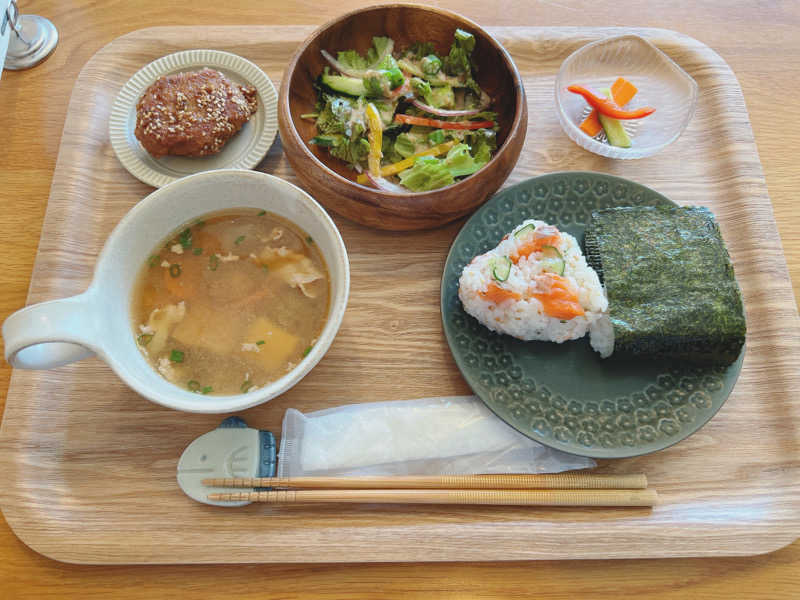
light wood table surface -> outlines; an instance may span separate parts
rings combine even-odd
[[[800,587],[800,541],[769,555],[741,558],[561,562],[339,565],[296,565],[105,567],[74,566],[54,562],[31,551],[0,520],[0,598],[156,598],[194,594],[243,598],[376,598],[403,595],[408,598],[497,598],[518,597],[595,599],[641,596],[649,599],[796,598]],[[0,85],[0,128],[4,139],[0,151],[0,238],[4,268],[0,269],[0,320],[24,305],[72,86],[80,69],[99,48],[126,32],[157,25],[260,24],[317,24],[361,4],[352,0],[283,1],[203,0],[168,2],[161,0],[19,0],[21,12],[44,15],[57,25],[62,40],[50,60],[30,71],[4,73]],[[761,3],[712,0],[668,2],[559,0],[555,2],[463,0],[434,3],[459,12],[484,25],[595,26],[644,26],[674,29],[696,38],[716,50],[731,66],[743,89],[797,298],[800,294],[800,208],[796,205],[800,179],[795,149],[800,143],[800,121],[796,116],[800,91],[800,4],[794,0],[777,0]],[[0,367],[0,403],[4,402],[11,370],[4,362]]]

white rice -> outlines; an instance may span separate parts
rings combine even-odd
[[[607,358],[613,353],[614,347],[614,334],[613,327],[610,321],[608,314],[603,314],[598,320],[591,324],[589,328],[590,344],[593,349],[600,354],[602,358]]]
[[[491,330],[525,340],[553,341],[558,343],[583,337],[592,326],[603,317],[608,305],[604,290],[595,271],[588,265],[575,238],[566,232],[559,232],[560,240],[555,246],[564,258],[565,267],[563,276],[577,293],[578,301],[586,314],[565,320],[545,315],[541,301],[530,295],[530,289],[535,283],[535,278],[548,271],[548,261],[542,262],[543,252],[535,252],[513,264],[507,279],[497,285],[521,295],[521,300],[510,299],[497,304],[480,296],[495,279],[492,273],[495,262],[516,254],[516,250],[523,243],[513,234],[531,223],[538,230],[548,224],[537,220],[526,220],[505,237],[496,248],[476,257],[464,269],[459,281],[459,297],[466,311]],[[613,349],[613,334],[609,324],[608,328],[593,327],[593,347],[605,356],[609,348]],[[612,336],[611,342],[607,339],[610,331]]]

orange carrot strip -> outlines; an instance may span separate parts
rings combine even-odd
[[[621,107],[630,102],[638,91],[636,87],[626,79],[619,77],[611,86],[612,97],[616,104]],[[602,129],[598,116],[597,110],[593,109],[583,122],[579,126],[581,130],[591,137],[596,136]]]
[[[595,137],[602,130],[602,126],[599,120],[597,109],[593,109],[590,113],[579,126],[582,131],[591,137]]]
[[[638,89],[629,81],[621,77],[620,77],[612,84],[611,89],[612,97],[617,104],[621,107],[631,101],[638,91]]]

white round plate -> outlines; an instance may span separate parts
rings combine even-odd
[[[109,126],[109,133],[111,144],[120,162],[130,173],[143,182],[156,187],[161,187],[184,176],[205,171],[227,168],[252,169],[263,159],[277,134],[277,93],[271,81],[262,70],[249,61],[232,53],[206,49],[195,49],[170,54],[148,64],[131,77],[118,94],[111,111]],[[161,76],[181,72],[198,70],[207,67],[218,70],[236,84],[253,86],[257,89],[258,101],[257,111],[236,135],[229,140],[218,154],[202,157],[169,156],[154,158],[141,146],[134,133],[136,122],[136,105],[145,90]]]

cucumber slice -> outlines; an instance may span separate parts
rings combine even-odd
[[[515,232],[515,237],[519,239],[524,237],[534,232],[536,228],[533,224],[529,224]]]
[[[631,147],[632,143],[620,120],[609,117],[602,114],[598,113],[599,120],[603,128],[610,145],[627,148]]]
[[[407,72],[414,76],[421,78],[425,78],[425,75],[421,69],[415,64],[411,62],[404,59],[401,59],[397,61],[400,69]]]
[[[512,264],[512,260],[505,256],[499,259],[493,259],[491,263],[492,270],[492,274],[495,280],[502,282],[506,281],[509,277]]]
[[[598,117],[605,133],[609,144],[620,147],[628,148],[632,145],[631,141],[620,120],[604,115],[598,111]],[[610,89],[604,88],[602,91],[608,98],[613,99]]]
[[[316,136],[308,141],[309,143],[325,147],[333,147],[337,146],[341,143],[343,136],[336,134],[331,135],[322,135]]]
[[[345,76],[329,75],[322,75],[321,82],[332,90],[341,93],[353,96],[363,96],[367,94],[367,91],[362,80]]]
[[[563,276],[565,271],[565,260],[559,250],[553,246],[545,245],[542,249],[542,258],[541,263],[543,264],[545,269],[558,275]]]

